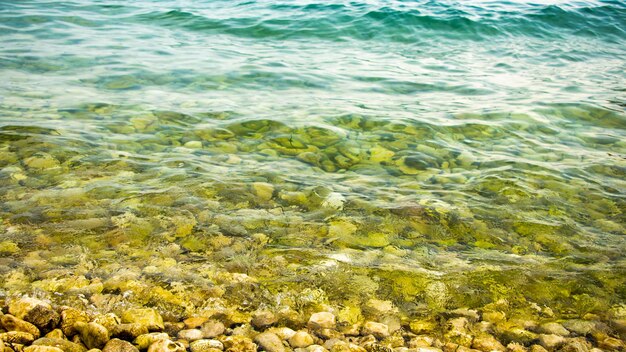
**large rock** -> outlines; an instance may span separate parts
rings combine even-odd
[[[139,350],[132,344],[130,342],[115,338],[108,341],[102,350],[102,352],[139,352]]]
[[[598,323],[594,321],[591,321],[576,319],[574,320],[569,320],[564,322],[563,325],[566,329],[578,335],[584,336],[592,333],[597,330]]]
[[[5,330],[10,331],[16,331],[25,332],[31,334],[35,339],[40,337],[40,332],[38,328],[34,325],[24,320],[16,318],[16,317],[10,314],[0,316],[0,324]]]
[[[110,333],[105,327],[100,324],[94,322],[90,323],[78,322],[74,324],[74,328],[77,330],[80,335],[82,341],[90,350],[95,348],[99,349],[103,348],[110,338]]]
[[[268,352],[285,352],[285,348],[280,338],[276,334],[269,332],[265,332],[256,336],[254,340],[261,348]]]
[[[73,327],[78,322],[89,323],[89,315],[82,311],[69,307],[64,309],[61,313],[61,329],[66,337],[71,337],[77,334],[77,330]]]
[[[327,312],[319,312],[311,315],[307,325],[308,325],[309,329],[317,330],[322,329],[334,329],[336,324],[336,319],[334,314]]]
[[[123,313],[121,318],[123,323],[135,323],[143,325],[150,331],[161,331],[164,329],[164,325],[163,320],[161,316],[156,310],[148,308],[144,308],[140,309],[132,309],[128,310]]]
[[[50,338],[65,339],[63,340],[67,339],[62,330],[57,328],[58,329],[54,329],[46,334],[44,337]]]
[[[112,337],[128,341],[134,341],[138,336],[149,333],[147,327],[141,324],[137,323],[130,323],[126,324],[119,324],[114,326],[110,332]]]
[[[51,305],[43,301],[28,297],[22,297],[24,298],[14,300],[9,303],[9,313],[18,318],[31,323],[37,327],[41,332],[45,333],[55,328],[59,322],[60,316],[56,311],[52,309]]]
[[[173,341],[168,339],[159,340],[150,345],[147,352],[186,352],[186,348],[182,343]]]
[[[49,338],[41,338],[34,341],[32,345],[50,346],[59,348],[65,352],[85,352],[88,350],[81,345],[63,339]]]

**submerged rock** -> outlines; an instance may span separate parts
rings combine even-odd
[[[197,340],[191,343],[190,342],[190,346],[191,352],[211,352],[222,351],[224,348],[223,344],[218,340],[200,339],[202,340]]]
[[[280,338],[276,334],[269,332],[265,332],[256,336],[254,340],[261,348],[268,352],[284,352],[285,348]]]
[[[385,324],[369,321],[364,323],[361,331],[363,335],[372,335],[379,339],[387,338],[390,334],[388,326]]]
[[[24,347],[23,352],[64,352],[61,348],[50,346],[30,345],[32,346],[28,346]]]
[[[148,352],[185,352],[186,350],[185,346],[179,342],[175,342],[169,339],[163,339],[154,342],[148,347]]]
[[[0,316],[0,324],[5,330],[10,331],[19,331],[28,333],[32,335],[35,339],[40,337],[40,332],[38,328],[34,325],[24,320],[16,318],[15,316],[8,314]]]
[[[327,312],[319,312],[311,315],[307,325],[308,325],[309,329],[315,330],[322,329],[331,329],[335,328],[336,323],[336,319],[334,314]]]
[[[122,323],[135,323],[140,324],[144,326],[150,331],[161,331],[164,329],[164,325],[163,320],[161,316],[156,310],[147,308],[141,309],[132,309],[125,311],[122,315]]]
[[[138,323],[128,323],[126,324],[119,324],[113,327],[111,331],[111,336],[120,339],[128,341],[132,341],[141,335],[146,334],[149,332],[146,326]]]
[[[34,339],[33,335],[29,333],[18,331],[9,331],[11,332],[0,333],[0,340],[1,340],[7,343],[14,344],[21,344],[23,345],[33,343]]]
[[[258,329],[264,329],[276,323],[278,319],[272,312],[268,311],[258,311],[253,314],[251,321],[252,326]]]
[[[85,312],[69,307],[61,312],[61,329],[66,336],[71,337],[75,335],[78,331],[73,326],[78,322],[89,323],[89,316]]]
[[[15,300],[9,303],[9,313],[18,318],[31,323],[45,333],[55,328],[60,320],[60,316],[56,311],[52,309],[51,305],[43,301],[28,297],[23,297],[23,298]]]
[[[308,332],[300,330],[302,331],[297,331],[288,341],[290,346],[294,348],[305,348],[313,344],[314,340],[312,336],[308,333]]]
[[[90,349],[98,348],[99,349],[103,348],[105,344],[109,341],[110,337],[109,331],[105,327],[100,324],[94,322],[88,323],[80,322],[74,323],[74,327],[78,332],[83,343]]]
[[[122,340],[115,338],[114,338],[109,341],[106,344],[102,350],[102,352],[139,352],[139,351],[134,345],[127,341]]]
[[[169,339],[169,336],[165,333],[147,333],[149,334],[144,334],[139,336],[134,340],[134,344],[141,350],[145,350],[146,349],[155,342],[160,340]]]
[[[79,344],[68,341],[68,340],[52,338],[41,338],[34,341],[32,345],[36,345],[56,347],[66,352],[86,352],[87,350],[86,348]]]
[[[223,334],[225,330],[225,327],[223,323],[216,320],[209,320],[202,324],[201,328],[204,338],[213,338]]]

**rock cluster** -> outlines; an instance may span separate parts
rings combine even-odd
[[[277,316],[270,309],[253,312],[244,322],[221,321],[218,317],[191,316],[182,322],[166,322],[158,311],[150,308],[128,309],[121,313],[121,318],[112,313],[102,314],[84,312],[67,306],[56,307],[37,299],[25,297],[11,300],[0,317],[0,352],[195,352],[402,352],[487,352],[491,351],[532,352],[556,351],[573,352],[623,351],[626,347],[624,341],[608,334],[610,328],[592,320],[551,321],[538,324],[532,321],[507,321],[504,313],[495,311],[483,312],[467,309],[459,309],[441,314],[443,322],[428,320],[415,320],[397,327],[378,321],[366,321],[355,325],[343,324],[329,310],[311,314],[307,323],[300,326],[278,326]],[[395,311],[392,302],[376,301],[372,307],[382,318]],[[387,310],[374,309],[388,306]]]

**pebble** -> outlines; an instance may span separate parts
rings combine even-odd
[[[225,328],[224,324],[218,321],[214,320],[210,320],[202,324],[201,328],[204,338],[213,338],[223,334],[225,330]]]
[[[111,336],[119,339],[128,341],[132,341],[141,335],[149,333],[147,327],[141,324],[135,323],[128,323],[126,324],[119,324],[115,326],[111,329]]]
[[[549,322],[551,323],[546,323],[541,325],[539,328],[539,332],[543,334],[564,336],[568,336],[569,335],[569,331],[562,325],[558,323],[554,322]]]
[[[494,351],[504,351],[507,349],[496,339],[490,335],[481,335],[477,336],[473,339],[471,347],[478,350],[487,352]]]
[[[228,336],[222,339],[221,341],[223,344],[226,351],[231,352],[257,352],[257,346],[250,338],[243,336]]]
[[[23,298],[11,301],[9,304],[9,313],[18,318],[31,323],[37,327],[42,333],[46,333],[56,327],[59,322],[60,318],[59,314],[46,302],[36,299],[28,297],[23,297]]]
[[[581,335],[587,335],[591,333],[597,329],[597,322],[593,321],[589,321],[576,319],[577,320],[569,320],[564,322],[563,325],[566,329],[576,334]]]
[[[80,335],[82,342],[90,349],[98,348],[99,349],[103,348],[105,344],[109,341],[110,337],[110,333],[105,327],[100,324],[94,322],[88,323],[80,322],[74,323],[74,327]]]
[[[361,331],[363,335],[372,335],[379,339],[382,339],[390,335],[388,326],[384,324],[370,321],[367,321],[363,326]]]
[[[117,338],[114,338],[108,341],[102,350],[102,352],[140,352],[134,345],[127,341],[122,340]]]
[[[309,329],[315,330],[324,329],[334,329],[336,325],[336,319],[334,314],[327,312],[319,312],[311,315],[307,325]]]
[[[201,330],[197,329],[187,329],[179,331],[177,335],[179,339],[185,340],[190,342],[202,339],[203,337],[203,333]]]
[[[205,317],[189,317],[183,321],[185,328],[189,329],[198,328],[205,322],[209,319]]]
[[[302,331],[297,331],[288,341],[290,346],[294,348],[305,348],[313,344],[314,344],[314,339],[308,332],[300,330]]]
[[[133,343],[141,350],[145,350],[146,349],[155,342],[159,340],[168,339],[170,339],[168,335],[164,333],[147,333],[149,334],[144,334],[139,336],[135,339]]]
[[[253,315],[251,321],[251,325],[256,328],[263,330],[268,327],[276,323],[277,319],[276,317],[272,312],[263,310],[264,311],[256,311]]]
[[[272,328],[267,331],[275,334],[282,340],[287,340],[292,337],[297,332],[292,329],[287,327],[275,327],[277,328]]]
[[[163,320],[161,316],[156,310],[148,308],[144,308],[142,309],[132,309],[125,311],[122,315],[122,323],[137,323],[145,326],[150,331],[161,331],[164,329],[164,325]]]
[[[540,335],[539,336],[539,344],[544,347],[548,349],[553,349],[561,345],[565,342],[565,338],[562,336],[554,334],[542,334]]]
[[[4,315],[0,316],[0,324],[5,330],[10,331],[19,331],[28,333],[32,335],[35,339],[40,337],[40,332],[38,328],[34,325],[26,321],[19,319],[14,316],[9,314]]]
[[[210,352],[215,350],[222,351],[224,348],[223,344],[218,340],[200,339],[202,340],[197,340],[191,343],[190,342],[190,346],[191,352]]]
[[[270,332],[265,332],[255,336],[254,341],[262,348],[268,352],[285,352],[285,348],[282,343],[281,339],[275,334]]]
[[[74,336],[77,332],[73,325],[78,322],[89,323],[89,317],[86,313],[76,309],[68,307],[61,312],[61,325],[60,327],[64,335],[70,337]]]
[[[45,337],[50,338],[67,339],[67,338],[65,335],[62,330],[57,328],[58,329],[55,329],[46,334]]]
[[[186,348],[183,344],[179,342],[175,342],[169,339],[163,339],[153,342],[148,348],[148,352],[186,352]]]

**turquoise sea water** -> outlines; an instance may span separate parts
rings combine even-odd
[[[124,299],[165,308],[184,316],[205,307],[214,287],[226,287],[224,300],[249,310],[264,304],[302,309],[321,302],[355,308],[372,298],[391,299],[407,317],[466,306],[479,307],[504,299],[526,314],[545,314],[541,307],[549,307],[559,316],[581,316],[590,312],[606,319],[626,301],[626,4],[621,1],[236,1],[0,1],[0,272],[5,292],[49,292],[71,303],[79,293],[101,308],[111,308],[97,299],[125,293]],[[229,287],[243,273],[258,285],[251,291]]]

